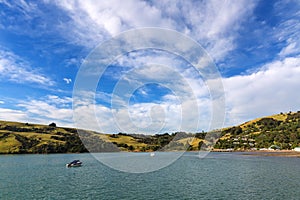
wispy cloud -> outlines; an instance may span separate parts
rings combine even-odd
[[[177,30],[193,38],[203,46],[217,63],[224,63],[228,60],[235,60],[234,65],[238,69],[236,73],[232,72],[228,78],[223,78],[226,93],[227,125],[233,125],[260,116],[285,111],[299,109],[299,90],[300,64],[299,9],[288,2],[288,8],[285,1],[276,1],[269,15],[255,9],[261,1],[234,0],[230,1],[211,0],[207,1],[139,1],[129,0],[125,3],[120,0],[106,1],[70,1],[66,0],[56,1],[31,2],[20,0],[18,1],[0,1],[15,14],[10,16],[0,11],[0,17],[7,20],[1,21],[0,28],[10,33],[16,33],[28,39],[30,44],[41,42],[41,49],[47,52],[45,40],[52,50],[48,55],[56,51],[68,51],[61,48],[74,48],[74,44],[89,50],[106,40],[127,29],[146,27],[157,27]],[[207,85],[195,70],[188,68],[188,64],[181,61],[174,56],[155,51],[151,53],[140,51],[131,53],[116,60],[114,70],[106,72],[108,80],[106,90],[83,94],[89,96],[89,100],[74,108],[79,121],[79,127],[106,132],[116,132],[123,131],[130,132],[177,131],[181,129],[189,131],[195,128],[193,122],[199,118],[202,129],[207,129],[212,110],[212,103]],[[14,107],[0,108],[0,119],[46,123],[53,121],[60,125],[72,125],[73,111],[71,107],[72,99],[68,97],[63,97],[56,94],[34,99],[14,101]],[[11,51],[0,49],[0,81],[47,86],[52,86],[56,83],[41,71],[38,66],[31,66],[30,62]],[[136,89],[141,88],[136,95],[150,96],[149,92],[141,86],[148,83],[157,83],[169,90],[168,94],[162,95],[160,99],[152,102],[135,102],[129,105],[128,100]],[[63,52],[59,62],[67,66],[79,66],[82,62],[82,57],[74,54],[65,56]],[[71,72],[56,78],[67,84],[73,83]],[[118,81],[119,90],[107,92],[111,85]],[[197,103],[200,113],[195,112],[195,103]],[[188,114],[182,119],[182,110]],[[238,58],[242,53],[247,60]],[[238,54],[229,54],[236,50]],[[226,64],[225,68],[234,67]],[[231,74],[242,74],[237,77]],[[115,103],[112,107],[111,100]],[[96,116],[98,120],[92,120]],[[182,120],[184,125],[180,127]],[[195,101],[190,100],[193,96]]]
[[[255,1],[247,1],[243,0],[237,1],[214,1],[216,0],[202,2],[182,1],[157,1],[150,2],[129,0],[124,3],[118,0],[107,2],[97,2],[89,0],[81,2],[64,0],[60,1],[48,1],[48,3],[53,3],[64,11],[73,20],[64,24],[67,29],[71,29],[72,34],[68,34],[69,39],[74,42],[89,47],[94,47],[105,39],[132,28],[149,27],[156,27],[172,29],[185,33],[200,42],[208,51],[215,60],[223,60],[226,55],[235,48],[235,38],[237,37],[239,28],[241,24],[251,13],[255,5]],[[64,31],[66,33],[71,31]]]
[[[277,39],[277,41],[285,43],[285,44],[282,50],[279,54],[282,57],[286,57],[293,56],[300,53],[300,40],[299,36],[300,26],[299,22],[300,18],[300,13],[299,8],[300,4],[299,1],[292,0],[287,2],[282,0],[281,1],[277,1],[274,5],[274,10],[276,14],[275,17],[279,18],[280,20],[277,27],[274,27],[274,31],[273,34],[275,38],[273,39]]]
[[[38,68],[33,69],[28,62],[9,51],[4,50],[0,49],[0,80],[4,81],[10,81],[20,83],[33,83],[45,86],[50,86],[54,85],[54,81],[45,75],[41,74],[37,69]]]
[[[185,28],[190,36],[194,38],[204,46],[214,60],[219,61],[223,60],[228,53],[235,49],[237,44],[235,40],[238,35],[238,32],[243,23],[252,13],[256,3],[255,1],[224,1],[213,0],[209,1],[201,2],[186,1],[182,1],[177,5],[178,13],[184,13],[182,17],[183,17]],[[169,3],[165,7],[169,6],[173,2],[169,0]]]
[[[201,113],[195,112],[195,102],[189,99],[189,94],[180,99],[176,94],[166,94],[160,102],[143,103],[139,102],[130,105],[123,99],[118,99],[121,104],[128,105],[123,107],[108,107],[100,103],[90,102],[85,102],[77,106],[72,110],[71,105],[72,101],[72,97],[61,97],[53,95],[49,95],[43,98],[19,102],[17,105],[18,109],[12,109],[0,108],[0,118],[8,120],[29,121],[43,123],[48,123],[53,121],[62,126],[75,126],[72,119],[74,110],[76,120],[76,126],[80,128],[85,128],[107,133],[116,133],[122,131],[126,132],[143,133],[169,132],[181,130],[188,131],[195,129],[194,119],[199,119],[200,129],[204,130],[209,129],[209,121],[211,117],[212,102],[207,92],[200,91],[206,89],[202,87],[195,87],[198,107]],[[226,113],[227,111],[226,126],[235,125],[254,118],[276,113],[288,111],[295,111],[299,109],[300,101],[300,96],[298,92],[300,72],[300,57],[291,57],[278,61],[274,61],[262,66],[258,71],[245,75],[241,75],[223,79],[226,96]],[[183,86],[178,88],[183,91]],[[183,116],[182,112],[187,113]],[[194,79],[189,82],[198,80]]]
[[[73,113],[71,105],[72,101],[73,100],[69,97],[60,97],[53,95],[48,95],[48,96],[38,99],[30,99],[26,101],[21,101],[15,106],[17,107],[25,113],[26,113],[27,118],[37,122],[46,124],[50,122],[51,121],[56,122],[58,125],[63,126],[71,126],[73,125],[72,120]]]
[[[285,57],[295,53],[298,53],[299,51],[300,46],[298,45],[296,41],[288,40],[287,42],[287,46],[286,46],[280,51],[279,56],[281,57]]]
[[[60,97],[53,95],[48,95],[48,96],[36,99],[30,98],[32,99],[24,100],[10,99],[11,102],[15,102],[13,108],[0,108],[0,119],[2,120],[15,121],[36,123],[47,124],[51,122],[57,123],[57,125],[62,126],[74,127],[73,121],[72,98],[68,97]]]
[[[72,81],[72,79],[68,78],[63,78],[64,81],[68,84],[70,84]]]
[[[72,98],[70,97],[61,97],[54,95],[47,95],[44,99],[44,101],[50,104],[59,105],[61,107],[71,107],[70,105],[72,102]]]
[[[241,34],[239,38],[239,47],[236,52],[228,57],[228,59],[236,60],[232,64],[236,66],[240,72],[243,65],[247,69],[251,68],[260,67],[263,63],[267,63],[271,61],[280,60],[288,57],[297,56],[300,52],[300,41],[299,36],[300,26],[299,21],[300,17],[299,6],[300,6],[299,1],[290,0],[292,1],[277,0],[273,2],[265,1],[258,1],[258,4],[252,16],[247,19],[246,24],[242,27]],[[236,61],[239,61],[238,65]]]

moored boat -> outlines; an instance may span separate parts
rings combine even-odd
[[[79,160],[74,160],[71,162],[66,164],[66,167],[81,167],[82,166],[82,162]]]

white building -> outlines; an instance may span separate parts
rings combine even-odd
[[[300,147],[296,147],[295,146],[294,151],[300,152]]]

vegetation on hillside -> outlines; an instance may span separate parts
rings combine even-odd
[[[267,117],[256,119],[237,126],[226,128],[216,132],[210,132],[188,133],[182,132],[158,134],[154,135],[130,134],[123,133],[113,134],[102,134],[91,131],[83,130],[77,130],[73,128],[69,128],[57,127],[55,123],[47,125],[40,125],[14,122],[0,121],[0,153],[68,153],[97,152],[134,151],[140,152],[149,151],[170,151],[193,150],[200,150],[212,149],[214,144],[214,149],[226,149],[243,150],[273,147],[278,147],[282,149],[292,149],[300,145],[300,111],[293,113],[283,113]]]
[[[292,149],[300,145],[300,111],[294,113],[290,112],[286,114],[282,113],[281,114],[262,118],[247,122],[239,126],[232,127],[222,130],[222,136],[216,144],[214,148],[221,149],[229,149],[242,150],[262,148],[268,148],[274,145],[278,146],[281,149]]]

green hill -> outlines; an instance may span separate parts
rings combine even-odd
[[[76,129],[72,128],[57,127],[54,123],[47,125],[42,125],[16,122],[0,121],[0,153],[8,154],[11,153],[67,153],[96,152],[131,151],[153,151],[160,150],[160,151],[193,150],[204,149],[210,143],[204,139],[207,134],[214,134],[213,132],[190,133],[179,132],[170,134],[169,133],[152,135],[132,134],[121,133],[117,134],[103,134],[92,131],[84,130],[80,130],[80,138]],[[300,146],[300,111],[293,113],[283,113],[266,117],[255,119],[237,126],[225,128],[221,130],[221,136],[214,146],[215,149],[227,149],[244,150],[260,148],[267,148],[272,145],[276,145],[282,149],[292,149],[297,146]]]
[[[112,134],[102,134],[94,132],[95,131],[80,130],[80,138],[77,129],[71,128],[58,127],[53,123],[49,125],[42,125],[16,122],[0,121],[0,153],[78,153],[91,151],[94,152],[99,152],[127,150],[141,150],[146,144],[139,142],[135,138],[119,134],[117,138]],[[87,146],[88,150],[84,147]]]
[[[267,148],[273,145],[275,145],[283,149],[292,149],[300,145],[300,111],[293,113],[291,112],[287,113],[283,113],[266,117],[260,118],[246,122],[238,126],[227,128],[222,130],[222,136],[219,140],[215,146],[215,148],[219,149],[223,149],[232,148],[238,150],[244,150],[256,148]]]

